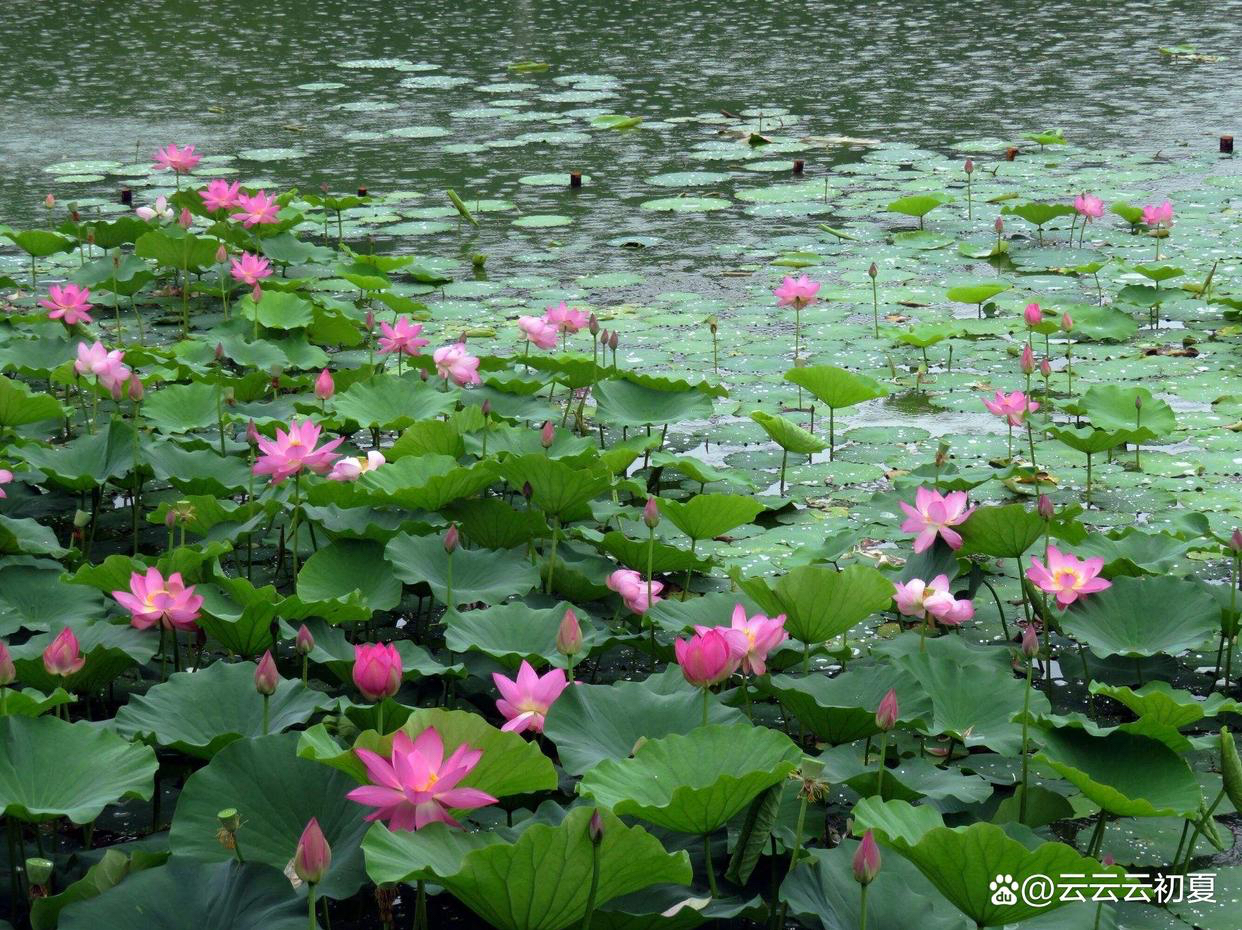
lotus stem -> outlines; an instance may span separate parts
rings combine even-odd
[[[317,924],[315,915],[316,897],[316,884],[311,882],[308,886],[308,914],[309,920],[308,924],[309,930],[317,930]]]
[[[425,880],[420,879],[417,883],[417,889],[415,915],[415,920],[414,925],[417,930],[427,930],[428,926],[427,911],[427,901],[425,884]]]
[[[1223,786],[1211,806],[1202,812],[1199,818],[1193,823],[1194,829],[1190,836],[1187,849],[1178,871],[1184,873],[1188,869],[1193,858],[1194,851],[1198,838],[1206,829],[1205,824],[1209,821],[1226,793]]]
[[[558,526],[556,518],[552,518],[551,523],[552,539],[551,537],[550,555],[548,567],[548,574],[545,593],[551,596],[553,585],[553,573],[554,573],[558,539]]]
[[[270,734],[269,717],[269,708],[270,696],[264,693],[263,698],[263,708],[262,725],[263,735],[266,736]]]
[[[447,553],[446,582],[446,608],[450,610],[454,609],[453,584],[453,552]]]
[[[384,736],[384,702],[382,698],[376,705],[377,716],[377,721],[376,725],[377,731],[380,736]]]
[[[705,867],[706,874],[711,896],[714,900],[720,897],[711,856],[710,834],[706,832],[703,836]]]
[[[580,930],[589,930],[595,909],[601,868],[601,843],[592,842],[592,875],[588,895],[586,909]],[[710,857],[708,863],[709,877],[711,874]]]
[[[1027,657],[1026,668],[1022,728],[1022,768],[1021,791],[1019,802],[1019,822],[1025,824],[1027,810],[1028,778],[1029,757],[1028,752],[1028,739],[1030,695],[1032,684],[1032,671],[1033,661],[1032,657]]]
[[[788,450],[783,450],[780,473],[779,494],[783,497],[785,486],[785,479],[786,469]]]
[[[861,884],[860,913],[860,930],[866,930],[867,922],[867,897],[869,884]]]
[[[301,677],[303,685],[307,687],[308,681],[308,657],[304,654],[301,661]]]
[[[883,731],[881,739],[878,760],[876,790],[876,796],[883,800],[882,786],[883,784],[883,777],[886,766],[887,749],[889,738],[889,731]]]
[[[835,408],[829,406],[829,441],[830,462],[835,461],[835,425],[834,420]]]
[[[708,687],[702,687],[702,725],[707,727],[709,719],[710,689]]]
[[[878,286],[875,278],[872,278],[873,300],[873,318],[874,336],[879,339],[878,318]]]
[[[1097,823],[1090,840],[1087,851],[1087,855],[1093,858],[1097,855],[1102,842],[1106,824],[1107,812],[1102,807],[1098,816]]]

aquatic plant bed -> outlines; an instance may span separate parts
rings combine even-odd
[[[1080,147],[1057,132],[963,142],[951,151],[785,132],[796,120],[768,111],[699,119],[683,170],[625,179],[573,175],[573,162],[460,193],[279,189],[250,163],[295,157],[280,150],[206,154],[179,141],[124,172],[130,195],[47,198],[43,222],[1,227],[0,288],[0,800],[6,827],[0,900],[14,928],[347,927],[856,927],[1237,928],[1242,876],[1234,851],[1242,770],[1228,725],[1237,722],[1242,445],[1241,172],[1213,149],[1131,153]],[[644,128],[639,118],[597,112],[579,129],[601,145]],[[116,166],[78,161],[51,172],[90,190]],[[609,241],[576,232],[589,216],[615,230]]]

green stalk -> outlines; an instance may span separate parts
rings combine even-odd
[[[1029,760],[1028,749],[1028,720],[1031,690],[1032,686],[1032,672],[1033,660],[1029,656],[1026,663],[1026,669],[1022,729],[1022,772],[1019,819],[1020,823],[1025,824],[1027,809],[1028,767]]]
[[[867,920],[867,902],[868,884],[861,884],[861,890],[860,913],[860,930],[866,930]]]
[[[702,687],[702,694],[703,699],[702,704],[702,725],[707,727],[709,715],[710,689],[707,687]]]
[[[600,843],[592,843],[592,875],[588,895],[586,910],[580,930],[589,930],[595,907],[601,868]],[[709,859],[708,871],[710,876],[711,871]]]
[[[875,278],[872,278],[873,300],[873,318],[874,334],[877,339],[879,337],[878,322],[878,287]]]
[[[886,766],[887,749],[889,737],[889,731],[884,731],[882,735],[878,761],[876,795],[883,801],[882,789],[883,777]]]
[[[552,591],[553,579],[558,539],[558,529],[556,521],[554,517],[551,522],[552,538],[550,550],[550,558],[548,568],[548,575],[545,594],[551,595]]]
[[[446,607],[452,610],[454,606],[453,599],[453,573],[452,569],[453,563],[453,553],[449,552],[448,555],[446,573]]]
[[[710,841],[710,834],[706,833],[703,836],[704,847],[705,867],[710,892],[713,899],[719,898],[719,894],[711,856]]]
[[[264,693],[263,698],[263,716],[262,720],[263,726],[263,735],[265,736],[269,735],[269,706],[270,696]]]
[[[315,914],[316,896],[316,890],[315,883],[310,883],[308,887],[308,912],[309,920],[308,924],[309,930],[317,930],[317,926]]]

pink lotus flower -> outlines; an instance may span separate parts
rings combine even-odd
[[[366,458],[356,457],[343,457],[335,463],[331,471],[327,476],[330,480],[341,481],[354,481],[363,474],[373,471],[386,463],[384,455],[378,451],[372,450],[367,453]]]
[[[1104,215],[1104,201],[1091,194],[1079,194],[1074,200],[1074,209],[1078,211],[1078,215],[1086,218],[1088,223],[1093,220],[1097,220]]]
[[[587,325],[589,318],[585,312],[577,308],[569,308],[564,300],[558,306],[546,308],[544,319],[558,330],[573,335]]]
[[[435,729],[428,727],[412,742],[402,729],[393,734],[391,760],[369,750],[359,749],[354,750],[366,767],[373,784],[354,789],[346,795],[349,799],[377,809],[363,818],[369,821],[385,820],[390,830],[418,830],[436,821],[455,827],[462,825],[448,813],[450,809],[470,810],[496,803],[498,799],[477,789],[456,787],[476,767],[483,753],[463,743],[445,760],[443,740]]]
[[[676,639],[674,644],[676,658],[686,680],[697,687],[707,688],[729,677],[737,666],[737,652],[722,628],[706,628],[686,640]]]
[[[380,701],[396,694],[400,687],[403,673],[401,656],[394,644],[355,644],[355,660],[352,671],[353,681],[363,696],[372,701]]]
[[[1039,326],[1042,322],[1043,317],[1041,306],[1037,303],[1029,303],[1024,310],[1024,319],[1027,326],[1033,328]]]
[[[916,499],[914,507],[904,501],[899,504],[908,517],[901,525],[902,532],[912,532],[917,534],[914,544],[915,553],[921,553],[931,546],[938,533],[950,547],[956,550],[962,546],[962,537],[951,528],[964,522],[975,509],[967,507],[967,496],[965,492],[955,491],[943,496],[935,490],[920,486],[916,492]]]
[[[278,483],[307,469],[318,474],[325,474],[331,469],[333,461],[340,456],[332,451],[343,442],[344,437],[338,437],[316,448],[322,427],[308,419],[300,423],[292,421],[288,433],[277,427],[275,440],[259,435],[258,445],[261,455],[253,467],[254,475],[269,474],[273,483]]]
[[[180,572],[173,572],[166,581],[156,567],[149,567],[145,576],[136,572],[131,574],[129,591],[114,590],[111,594],[120,604],[131,612],[131,625],[138,629],[148,629],[157,623],[165,630],[194,630],[204,598],[195,594],[195,586],[184,586]]]
[[[39,305],[47,309],[49,319],[60,319],[66,326],[72,326],[79,322],[90,323],[94,321],[88,311],[91,306],[89,302],[90,290],[74,284],[67,284],[62,287],[57,285],[50,285],[47,299],[39,301]]]
[[[1111,587],[1111,582],[1098,576],[1105,563],[1103,558],[1095,557],[1082,560],[1069,553],[1062,553],[1056,547],[1049,545],[1046,553],[1047,563],[1046,567],[1036,556],[1031,556],[1031,567],[1027,572],[1027,578],[1044,592],[1055,595],[1057,603],[1064,608],[1089,594],[1096,593]]]
[[[627,608],[636,614],[643,614],[655,603],[661,600],[660,594],[664,587],[663,583],[653,579],[651,583],[651,604],[648,603],[648,591],[646,579],[637,571],[626,569],[618,569],[610,574],[606,581],[606,586],[621,596]]]
[[[778,299],[778,306],[793,306],[800,309],[809,305],[815,300],[818,291],[822,285],[818,282],[812,280],[806,274],[797,278],[786,276],[780,286],[772,292]]]
[[[301,881],[314,885],[320,882],[328,871],[331,863],[331,849],[316,818],[311,817],[297,844],[293,861],[294,872]]]
[[[13,473],[7,469],[0,469],[0,486],[13,482],[14,477]],[[1,486],[0,489],[0,499],[4,499],[8,496]]]
[[[1021,390],[1006,394],[998,390],[992,399],[983,398],[983,404],[988,410],[999,417],[1005,418],[1010,426],[1021,426],[1027,413],[1036,411],[1041,407],[1039,403],[1029,400]]]
[[[1142,222],[1151,228],[1168,227],[1173,226],[1173,208],[1170,201],[1166,199],[1163,203],[1156,205],[1145,205],[1142,210]]]
[[[916,578],[904,583],[894,582],[894,597],[898,610],[904,615],[924,619],[930,617],[944,625],[958,625],[974,616],[973,602],[969,599],[955,599],[949,588],[949,580],[945,574],[937,575],[930,583]]]
[[[200,192],[205,209],[212,212],[231,208],[239,204],[240,190],[240,182],[235,181],[231,184],[223,179],[214,179],[208,183],[206,189]]]
[[[48,674],[61,677],[69,677],[82,669],[86,658],[81,656],[79,643],[71,628],[65,627],[44,650],[42,656],[43,665]]]
[[[249,286],[255,285],[272,274],[269,261],[265,258],[244,251],[240,258],[231,259],[231,276],[237,281]]]
[[[419,338],[423,327],[421,323],[413,323],[405,316],[400,316],[392,326],[385,322],[380,323],[382,334],[378,341],[378,350],[380,355],[395,352],[411,356],[419,354],[419,349],[428,345],[428,340]]]
[[[5,687],[12,683],[16,678],[16,670],[7,646],[3,641],[0,641],[0,687]]]
[[[737,603],[733,611],[730,628],[722,628],[733,650],[734,659],[740,662],[740,669],[746,674],[763,675],[766,671],[766,657],[778,646],[789,637],[784,627],[786,618],[783,613],[772,619],[760,613],[748,619],[744,605]],[[712,628],[696,625],[696,632],[703,633]]]
[[[105,388],[116,394],[121,386],[131,377],[131,369],[123,363],[123,353],[120,349],[108,351],[101,342],[97,341],[89,347],[83,342],[79,342],[77,349],[77,358],[73,367],[79,376],[94,375]]]
[[[519,733],[529,730],[539,733],[543,732],[545,716],[553,704],[568,685],[565,672],[556,667],[540,677],[527,661],[523,660],[515,681],[497,673],[492,673],[493,681],[503,697],[496,702],[497,708],[507,721],[502,727],[502,731]]]
[[[155,152],[153,170],[166,170],[170,169],[179,174],[190,172],[201,161],[201,156],[195,153],[195,145],[187,145],[181,148],[171,143]]]
[[[256,225],[274,224],[278,222],[279,205],[274,197],[270,197],[261,189],[257,194],[249,195],[243,192],[238,194],[238,205],[241,210],[230,215],[231,219],[240,220],[244,227],[248,229]]]
[[[314,395],[321,400],[326,400],[331,398],[335,391],[335,383],[329,370],[326,368],[321,371],[314,384]]]
[[[167,198],[162,195],[156,198],[154,208],[144,206],[136,208],[135,212],[142,219],[148,221],[155,219],[171,220],[174,215],[173,209],[168,205]]]
[[[556,326],[544,318],[529,316],[521,316],[518,320],[518,324],[526,339],[542,349],[554,349],[557,344],[558,331]]]
[[[446,380],[450,378],[459,386],[482,383],[477,373],[480,362],[479,358],[468,353],[464,345],[459,342],[437,349],[433,356],[437,371],[440,377]]]

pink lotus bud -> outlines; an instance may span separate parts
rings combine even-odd
[[[604,833],[604,824],[598,808],[593,813],[590,819],[588,832],[592,843],[597,846],[602,842]]]
[[[380,701],[396,694],[400,687],[402,678],[402,660],[394,644],[360,644],[355,646],[355,660],[352,672],[353,681],[363,696],[372,701]]]
[[[1053,503],[1047,494],[1041,494],[1038,499],[1037,506],[1037,511],[1044,520],[1052,520],[1055,514],[1055,509]]]
[[[658,526],[661,517],[656,496],[650,496],[647,500],[644,506],[643,515],[643,521],[650,529],[654,529]]]
[[[1004,230],[1004,226],[1003,219],[999,216],[995,219],[994,228],[995,231],[998,236],[1002,235]]]
[[[1141,410],[1142,406],[1142,400],[1141,396],[1136,394],[1134,401],[1134,405],[1137,410]]]
[[[1101,859],[1101,864],[1107,867],[1112,867],[1116,861],[1112,855],[1105,853]]]
[[[49,193],[45,197],[43,202],[45,207],[50,210],[53,209],[56,203],[56,199],[53,194]]]
[[[190,212],[187,208],[182,208],[178,221],[180,226],[185,229],[188,229],[192,223],[192,216]]]
[[[619,341],[618,334],[615,330],[610,332],[609,337],[609,348],[614,351],[618,349]]]
[[[258,431],[254,420],[250,419],[247,424],[246,431],[246,437],[248,442],[252,445],[257,446],[259,442],[260,435]]]
[[[706,628],[686,640],[678,639],[674,641],[675,655],[684,677],[691,685],[706,688],[728,678],[735,669],[740,656],[735,655],[731,642],[718,627]]]
[[[1034,625],[1028,624],[1024,629],[1021,641],[1021,651],[1024,656],[1028,658],[1033,658],[1037,656],[1040,648],[1039,641]]]
[[[127,382],[117,381],[113,381],[108,387],[114,401],[120,401],[122,397],[122,391]]]
[[[218,264],[222,264],[226,262],[228,258],[228,252],[225,245],[222,241],[215,252],[215,262]]]
[[[608,342],[609,333],[606,328],[601,328],[599,332],[599,340],[602,347],[606,347]]]
[[[80,671],[85,663],[85,658],[81,656],[79,643],[71,628],[65,627],[45,649],[42,655],[43,665],[48,674],[61,677],[68,677]]]
[[[491,415],[491,405],[490,400],[485,398],[481,405],[481,412],[485,419]]]
[[[80,222],[81,216],[79,211],[76,207],[71,205],[70,210],[70,216],[73,222],[76,223]]]
[[[972,158],[968,158],[965,160],[964,167],[965,173],[968,175],[972,174],[974,169],[974,164]]]
[[[1235,552],[1242,553],[1242,529],[1235,529],[1231,535],[1229,545]]]
[[[170,529],[176,525],[177,517],[177,511],[172,508],[166,511],[164,520],[165,526]]]
[[[327,182],[321,182],[320,187],[321,192],[325,195],[329,192],[330,188]]]
[[[303,881],[312,885],[320,882],[330,867],[332,855],[330,847],[316,819],[312,817],[298,841],[293,862],[295,874]]]
[[[257,282],[252,286],[251,297],[252,301],[257,305],[263,298],[263,290],[260,284]]]
[[[130,399],[135,402],[141,402],[144,396],[145,392],[142,382],[136,373],[131,373],[128,383],[128,394]]]
[[[523,485],[522,490],[523,497],[528,501],[533,497],[533,488],[530,482],[526,481]]]
[[[1032,345],[1028,342],[1023,350],[1020,363],[1021,369],[1024,374],[1029,375],[1034,371],[1035,365]]]
[[[314,387],[314,393],[317,398],[325,401],[333,396],[335,389],[334,381],[329,371],[326,367],[321,372],[316,380]]]
[[[1070,332],[1073,328],[1073,319],[1067,311],[1063,316],[1060,325],[1063,332]]]
[[[420,368],[419,371],[420,380],[423,382],[427,382],[429,379],[429,371],[425,368]]]
[[[298,629],[295,639],[295,649],[297,654],[305,656],[312,652],[315,646],[315,641],[312,634],[304,623]]]
[[[375,323],[375,315],[373,310],[368,309],[365,319],[366,328],[370,331],[374,329]]]
[[[553,444],[555,437],[554,427],[550,419],[544,423],[540,433],[540,441],[543,448],[548,449]]]
[[[1042,321],[1042,312],[1039,303],[1032,303],[1027,305],[1024,311],[1024,318],[1027,326],[1032,328],[1040,325]]]
[[[443,546],[446,552],[451,554],[459,547],[459,533],[455,523],[450,523],[443,537]]]
[[[876,878],[881,866],[881,858],[878,846],[871,830],[867,830],[853,858],[852,865],[854,878],[861,885],[868,885]]]
[[[1045,378],[1051,377],[1052,369],[1049,359],[1046,357],[1040,361],[1040,374]]]
[[[891,730],[896,724],[900,711],[897,697],[894,689],[890,688],[882,699],[877,709],[875,717],[877,726],[884,732]]]
[[[592,336],[596,336],[600,332],[600,328],[598,320],[595,314],[593,312],[588,319],[588,329]]]
[[[582,631],[578,618],[572,609],[567,609],[559,628],[556,640],[556,650],[567,657],[575,655],[582,650]]]
[[[875,262],[872,262],[868,269],[868,274],[874,281],[878,275],[878,268]]]
[[[222,361],[226,353],[222,344],[218,342],[214,351],[214,359],[217,361]]]
[[[4,642],[0,639],[0,687],[4,687],[12,683],[16,677],[16,670],[8,649]]]
[[[259,694],[269,696],[275,692],[280,681],[280,677],[270,650],[266,650],[257,666],[254,676],[255,687]]]

